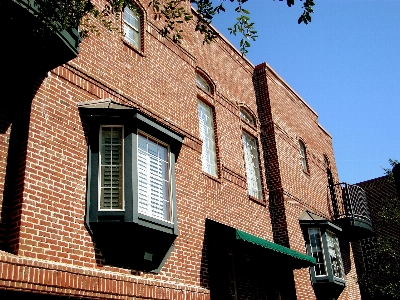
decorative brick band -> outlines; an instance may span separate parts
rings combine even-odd
[[[200,287],[152,279],[146,279],[131,275],[132,276],[86,268],[80,268],[72,266],[12,255],[0,250],[0,289],[5,289],[39,293],[96,299],[160,299],[189,300],[209,300],[209,290]]]

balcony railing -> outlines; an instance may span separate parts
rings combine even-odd
[[[330,192],[334,217],[335,221],[347,231],[347,235],[353,233],[354,238],[358,235],[362,236],[370,234],[372,231],[372,226],[369,214],[366,193],[360,186],[343,183],[338,183],[328,186]]]

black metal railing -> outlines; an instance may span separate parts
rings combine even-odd
[[[335,219],[339,219],[347,217],[370,221],[367,203],[367,199],[365,191],[359,186],[345,183],[338,183],[333,185],[328,186],[331,196],[333,210]]]

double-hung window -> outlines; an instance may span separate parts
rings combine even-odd
[[[217,171],[217,163],[216,150],[214,129],[213,114],[212,108],[201,101],[198,101],[198,113],[199,125],[200,137],[202,141],[202,153],[201,157],[202,163],[202,170],[207,173],[216,177],[218,176]]]
[[[245,132],[244,131],[242,137],[243,135],[244,154],[246,170],[248,190],[249,195],[257,199],[262,200],[262,194],[261,179],[259,165],[258,148],[256,139]]]
[[[141,21],[139,13],[125,6],[124,11],[124,39],[134,46],[138,49],[141,50]]]

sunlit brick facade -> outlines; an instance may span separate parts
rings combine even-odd
[[[305,210],[328,220],[334,218],[327,187],[327,157],[334,179],[338,180],[331,136],[318,122],[318,114],[266,63],[255,66],[245,58],[222,36],[210,45],[203,45],[201,35],[194,31],[194,22],[185,26],[185,38],[180,46],[159,35],[160,24],[154,21],[147,3],[138,3],[141,21],[140,50],[118,34],[102,31],[100,36],[93,36],[82,40],[78,57],[50,70],[24,70],[20,67],[4,70],[2,105],[0,109],[0,296],[51,297],[63,296],[94,299],[294,299],[317,299],[310,277],[312,259],[305,246],[307,231],[301,228],[299,218]],[[135,140],[139,131],[166,148],[171,157],[168,176],[165,220],[147,215],[142,218],[135,205],[124,203],[137,196],[136,169],[138,147]],[[105,200],[95,182],[107,183],[102,174],[94,181],[102,166],[95,157],[103,155],[97,139],[104,125],[124,127],[124,168],[118,180],[123,182],[122,209],[107,210],[92,203]],[[339,237],[345,284],[331,294],[340,299],[360,299],[351,245]],[[216,173],[212,174],[205,169],[206,150],[215,156]],[[211,113],[202,113],[211,125],[199,126],[199,100]],[[254,243],[239,237],[223,235],[235,231],[250,234]],[[214,144],[206,147],[202,127]],[[154,245],[159,238],[167,246],[157,249]],[[305,153],[300,152],[300,141],[305,146]],[[158,260],[159,266],[149,267]],[[251,138],[247,145],[244,136]]]

